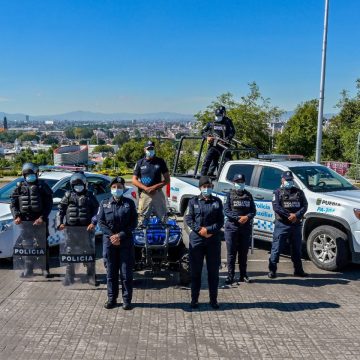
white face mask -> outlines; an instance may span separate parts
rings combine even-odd
[[[217,122],[221,122],[223,120],[223,116],[215,116],[215,121]]]
[[[283,188],[289,189],[293,187],[294,185],[294,181],[290,180],[288,181],[284,181],[283,186],[285,187]]]
[[[84,192],[83,191],[85,187],[82,185],[75,185],[74,187],[74,191],[78,193]]]
[[[235,183],[235,189],[238,190],[244,190],[245,188],[245,183]]]
[[[155,153],[155,150],[146,150],[145,153],[146,153],[146,157],[150,157],[148,158],[154,157]]]

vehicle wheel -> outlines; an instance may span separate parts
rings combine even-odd
[[[332,226],[324,225],[316,228],[311,232],[307,240],[307,253],[314,264],[321,269],[329,271],[335,271],[339,270],[347,265],[349,261],[349,248],[347,235],[342,231]]]
[[[190,284],[191,280],[190,267],[189,258],[189,254],[187,253],[183,255],[179,262],[179,275],[180,285],[186,286]]]

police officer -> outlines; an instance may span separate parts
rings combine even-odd
[[[11,196],[10,208],[14,219],[14,224],[19,225],[23,221],[34,221],[34,226],[40,225],[44,223],[46,224],[46,263],[45,276],[46,278],[50,277],[49,268],[49,247],[47,239],[49,235],[48,224],[48,218],[53,205],[52,192],[51,188],[44,182],[40,182],[38,178],[38,169],[36,165],[30,162],[24,164],[22,168],[22,174],[24,178],[24,181],[19,182]],[[33,270],[31,259],[25,259],[25,270],[22,275],[23,277],[32,276]]]
[[[210,304],[214,309],[220,308],[217,301],[219,277],[219,271],[221,255],[221,246],[220,231],[224,223],[223,208],[222,202],[218,197],[212,196],[213,186],[211,180],[208,176],[201,176],[199,182],[199,186],[201,194],[190,199],[188,206],[188,213],[185,217],[185,221],[192,231],[189,237],[190,242],[189,249],[191,276],[191,302],[190,306],[197,309],[201,285],[201,277],[204,258],[206,258],[206,263],[207,267]]]
[[[295,187],[293,175],[291,171],[283,171],[281,182],[282,184],[280,188],[275,190],[272,203],[275,214],[275,223],[271,253],[269,261],[269,278],[276,278],[277,264],[279,261],[279,257],[285,242],[289,239],[291,248],[291,258],[294,265],[294,276],[304,277],[308,275],[304,272],[301,260],[302,238],[302,219],[307,210],[308,204],[303,191]]]
[[[247,256],[252,234],[252,220],[256,213],[256,207],[252,196],[245,188],[245,176],[242,174],[236,174],[233,179],[234,188],[227,194],[224,205],[224,213],[226,218],[225,229],[224,227],[227,250],[228,276],[225,282],[228,286],[234,282],[236,256],[238,255],[240,274],[240,278],[236,281],[249,283],[251,281],[247,274]]]
[[[204,138],[206,137],[209,145],[208,150],[205,156],[201,172],[201,175],[213,176],[216,169],[217,169],[220,157],[224,150],[224,147],[219,144],[214,142],[215,140],[214,136],[227,141],[231,141],[235,134],[235,129],[232,120],[226,116],[226,108],[223,106],[221,106],[215,110],[215,114],[214,121],[208,122],[202,130],[201,133]]]
[[[70,183],[71,191],[67,191],[58,206],[57,223],[57,227],[59,230],[63,230],[67,227],[76,226],[82,226],[87,227],[87,231],[91,232],[95,230],[96,220],[95,216],[98,210],[99,204],[92,192],[87,189],[88,185],[87,178],[81,171],[72,175],[70,179]],[[74,264],[67,264],[66,268],[66,272],[63,284],[67,286],[74,282],[74,277],[75,273],[74,268]],[[84,247],[89,246],[85,242],[88,239],[82,239],[74,238],[70,235],[66,242],[66,246],[74,249],[81,245],[81,240],[84,240]],[[93,263],[86,264],[89,283],[95,286],[95,264]]]
[[[138,161],[135,166],[132,181],[133,185],[137,186],[139,190],[139,208],[140,222],[142,225],[146,225],[148,219],[153,212],[163,221],[167,211],[166,200],[162,188],[170,182],[169,171],[165,161],[161,158],[155,156],[155,143],[152,141],[147,141],[144,147],[145,157]]]
[[[119,270],[122,289],[123,309],[128,310],[132,309],[133,277],[134,255],[134,247],[132,239],[132,231],[137,227],[137,214],[135,205],[133,201],[123,196],[125,190],[125,180],[121,177],[115,177],[111,182],[111,190],[112,198],[101,201],[98,214],[98,221],[103,233],[103,239],[106,257],[107,283],[107,288],[108,298],[104,305],[106,309],[115,308],[119,292]]]

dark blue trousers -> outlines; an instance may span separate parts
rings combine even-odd
[[[219,274],[219,270],[221,259],[221,242],[219,236],[215,235],[213,237],[206,239],[191,231],[190,238],[189,252],[191,275],[191,295],[192,301],[198,301],[201,285],[201,278],[204,259],[205,257],[207,268],[209,293],[210,301],[216,301],[218,293]]]
[[[110,239],[106,238],[106,258],[107,268],[106,266],[107,274],[107,284],[108,300],[113,301],[117,300],[119,293],[119,275],[120,275],[123,303],[131,303],[133,290],[133,277],[134,255],[134,246],[128,246],[124,247],[111,245]]]
[[[235,265],[237,255],[238,259],[240,274],[240,278],[247,276],[247,262],[248,252],[251,240],[252,228],[251,224],[243,226],[237,225],[228,221],[225,225],[225,238],[227,249],[227,257],[228,275],[233,278],[235,274]]]
[[[302,227],[301,223],[293,224],[290,225],[282,223],[281,221],[276,220],[274,229],[272,246],[271,251],[271,255],[269,261],[269,270],[275,272],[277,271],[277,265],[279,261],[279,258],[285,243],[288,239],[290,244],[291,250],[291,259],[294,265],[295,272],[302,272],[303,270],[301,259],[302,241]]]

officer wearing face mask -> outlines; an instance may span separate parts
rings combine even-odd
[[[134,247],[132,239],[132,232],[137,226],[137,220],[138,216],[133,200],[123,196],[125,189],[125,180],[121,177],[115,177],[111,182],[111,190],[112,198],[101,201],[97,218],[103,233],[103,239],[104,253],[106,257],[107,283],[107,290],[108,298],[104,305],[107,310],[116,307],[119,293],[119,270],[122,290],[123,310],[132,310],[133,277],[134,257]]]
[[[132,184],[139,188],[139,208],[140,222],[142,225],[146,225],[148,219],[153,212],[163,221],[167,211],[166,200],[162,188],[170,182],[170,177],[168,168],[165,161],[161,158],[155,156],[155,143],[152,141],[147,141],[144,147],[145,157],[138,161],[135,166],[132,180]]]
[[[66,192],[58,206],[58,212],[56,222],[58,230],[63,230],[67,227],[76,226],[85,226],[89,232],[95,230],[96,222],[96,215],[98,210],[99,204],[92,192],[87,189],[87,185],[88,185],[86,177],[82,172],[71,175],[70,182],[71,191]],[[63,282],[65,286],[67,286],[74,282],[74,264],[68,263],[66,266],[66,274]],[[95,285],[94,281],[95,279],[95,265],[90,263],[87,266],[87,271],[89,282],[90,284]],[[81,242],[78,238],[68,238],[66,246],[70,248],[80,246]]]
[[[214,121],[207,123],[205,127],[202,129],[201,133],[204,138],[206,137],[208,144],[208,150],[204,159],[202,168],[201,173],[202,176],[213,176],[216,169],[217,169],[220,157],[224,150],[224,147],[214,143],[214,135],[219,138],[227,141],[231,141],[235,135],[235,129],[232,120],[226,116],[226,109],[224,106],[220,106],[215,112]]]
[[[289,240],[291,248],[291,257],[294,267],[294,276],[305,277],[309,274],[304,272],[301,259],[302,239],[302,219],[308,208],[308,204],[303,191],[295,187],[293,174],[290,170],[282,173],[281,187],[274,191],[272,204],[275,215],[275,222],[271,252],[269,263],[269,278],[276,278],[277,265],[279,261],[279,256],[286,241]]]
[[[225,282],[228,286],[234,282],[236,256],[238,256],[240,275],[237,282],[241,282],[250,283],[251,281],[247,275],[247,258],[252,232],[252,220],[256,213],[256,207],[252,196],[245,188],[245,176],[242,174],[238,174],[233,177],[234,188],[227,195],[224,204],[224,213],[227,220],[225,224],[225,237],[227,249],[227,254],[228,276]]]
[[[205,257],[207,267],[210,304],[214,309],[220,308],[217,301],[219,277],[219,271],[221,255],[221,246],[220,231],[224,223],[223,206],[219,198],[212,195],[213,187],[211,180],[208,176],[201,176],[199,182],[199,186],[201,194],[190,199],[188,206],[188,212],[184,219],[186,223],[192,231],[189,236],[190,243],[189,246],[189,251],[191,275],[191,302],[190,306],[197,309],[199,305],[198,301],[201,285],[201,278],[204,259]]]
[[[19,225],[23,221],[33,221],[34,226],[40,225],[44,223],[46,224],[46,239],[49,235],[48,226],[48,217],[51,211],[53,204],[52,191],[48,185],[44,182],[39,183],[38,174],[38,169],[36,165],[32,163],[25,163],[22,168],[22,174],[24,178],[24,181],[19,182],[12,195],[11,196],[10,208],[14,219],[14,224]],[[33,271],[31,262],[25,261],[26,268],[23,277],[32,276]],[[46,266],[45,277],[50,277],[48,256],[49,250],[47,239],[46,241]]]

